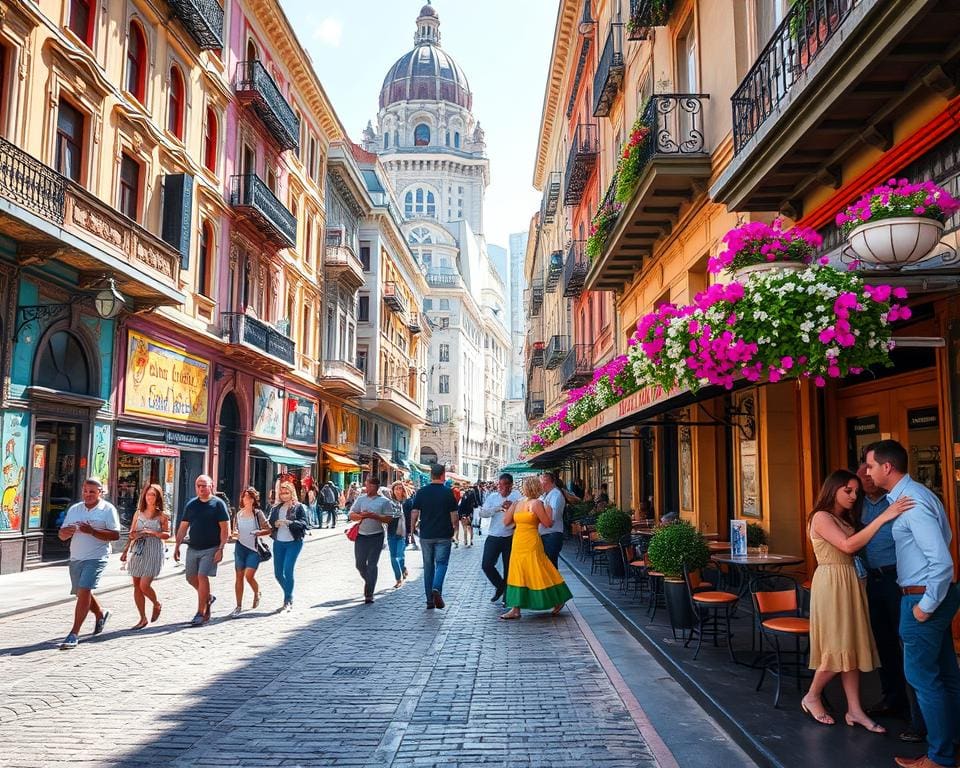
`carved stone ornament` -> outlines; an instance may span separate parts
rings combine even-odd
[[[119,248],[123,246],[123,233],[115,224],[107,219],[99,212],[75,199],[72,211],[73,220],[77,225],[105,241]]]
[[[134,255],[137,260],[167,277],[172,279],[174,274],[173,264],[169,256],[165,255],[158,249],[145,243],[138,239],[134,251]]]
[[[144,140],[142,134],[138,131],[134,131],[132,137],[132,145],[135,152],[139,153],[143,146]]]

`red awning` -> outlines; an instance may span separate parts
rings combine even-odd
[[[140,455],[174,458],[180,458],[180,449],[163,445],[139,442],[127,440],[119,440],[118,445],[119,451],[131,454]]]

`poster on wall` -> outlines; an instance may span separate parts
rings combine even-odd
[[[284,398],[280,389],[271,385],[256,381],[254,395],[254,424],[253,431],[256,436],[270,439],[281,440],[283,435]]]
[[[151,416],[184,423],[206,424],[208,419],[209,379],[209,362],[168,345],[153,340],[135,331],[129,331],[124,410],[128,413]]]
[[[317,442],[317,424],[319,403],[304,396],[288,393],[287,398],[286,436],[289,441],[311,446],[315,446]]]
[[[93,433],[93,445],[91,467],[91,475],[100,479],[106,489],[105,495],[109,498],[112,490],[108,487],[110,476],[111,436],[111,424],[97,422],[94,426]]]
[[[21,530],[24,501],[29,414],[18,411],[9,411],[4,414],[2,423],[3,457],[0,473],[2,477],[3,489],[0,495],[0,531]]]
[[[742,516],[760,518],[758,491],[757,440],[741,440],[740,445],[740,464]]]
[[[30,477],[30,485],[28,501],[28,528],[33,529],[41,527],[42,518],[42,495],[45,478],[46,456],[47,446],[39,444],[33,447],[33,458]]]

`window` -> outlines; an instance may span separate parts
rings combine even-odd
[[[425,298],[423,301],[423,311],[431,311],[433,308],[433,300],[430,298]]]
[[[50,335],[38,351],[37,355],[35,384],[49,389],[85,395],[90,395],[93,383],[89,364],[84,349],[77,339],[68,331],[58,331]]]
[[[145,101],[144,97],[146,70],[146,42],[144,34],[140,26],[136,22],[131,22],[129,27],[127,53],[126,91],[141,102]]]
[[[360,248],[360,260],[364,271],[370,271],[371,263],[371,249],[369,245],[361,243]]]
[[[440,318],[440,328],[443,329],[448,329],[449,327],[449,318],[445,317],[444,318]]]
[[[57,138],[55,164],[56,170],[61,174],[76,182],[80,182],[82,169],[84,134],[84,117],[82,113],[66,101],[61,98],[58,105],[57,128]]]
[[[91,5],[91,0],[71,0],[70,5],[68,23],[69,29],[88,46],[92,46],[92,26],[93,15]]]
[[[390,136],[388,132],[385,132],[383,138],[383,150],[389,149],[390,143]]]
[[[120,165],[119,198],[119,203],[118,207],[121,213],[133,220],[137,219],[139,198],[140,176],[140,164],[127,154],[123,152]]]
[[[440,344],[439,349],[439,362],[450,362],[450,355],[449,344]]]
[[[450,148],[451,142],[451,138],[450,131],[448,130],[445,135],[445,145]]]
[[[368,353],[366,349],[358,349],[357,354],[357,368],[363,372],[365,376],[367,372],[368,358]]]
[[[204,164],[206,168],[212,172],[216,172],[217,160],[218,130],[218,120],[215,112],[213,108],[208,106],[206,110],[204,130]]]
[[[455,131],[454,136],[454,148],[459,149],[461,145],[460,133]]]
[[[312,312],[309,304],[304,304],[301,322],[301,342],[308,357],[312,357],[311,328],[312,327],[311,318]]]
[[[206,297],[211,297],[211,288],[210,284],[211,266],[214,262],[214,235],[212,226],[209,221],[204,221],[201,226],[197,267],[197,292]]]
[[[433,191],[417,188],[415,190],[407,191],[404,197],[404,209],[406,218],[412,218],[415,216],[427,216],[432,218],[436,218],[436,197]]]
[[[422,264],[428,268],[432,267],[433,263],[433,256],[432,251],[426,250],[422,251],[420,255]]]
[[[369,311],[370,301],[369,296],[360,296],[358,300],[358,321],[363,322],[369,322]]]
[[[360,442],[365,444],[369,444],[370,439],[369,437],[370,423],[366,420],[360,420]]]
[[[255,61],[260,59],[258,49],[253,39],[248,39],[247,47],[246,60],[249,61]]]
[[[450,418],[451,410],[451,405],[440,405],[439,408],[439,422],[444,423],[449,422]]]
[[[449,375],[439,375],[439,394],[449,394],[450,390],[450,379]]]
[[[184,119],[185,89],[183,77],[178,67],[174,65],[170,68],[169,78],[168,113],[168,123],[167,127],[170,133],[183,141],[184,135]]]
[[[311,178],[316,179],[317,173],[317,143],[315,138],[311,136],[309,141],[308,164],[309,174]]]
[[[439,301],[439,309],[442,311],[450,311],[450,300],[446,298],[441,298]]]
[[[422,122],[415,127],[414,136],[414,142],[415,146],[428,146],[430,143],[430,127]]]

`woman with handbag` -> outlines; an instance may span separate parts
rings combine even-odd
[[[249,584],[253,592],[252,609],[258,608],[260,598],[260,589],[255,576],[260,563],[270,559],[271,555],[269,548],[259,537],[271,535],[271,528],[259,504],[260,500],[259,492],[253,487],[248,487],[241,495],[239,508],[236,515],[235,544],[234,555],[236,576],[235,585],[236,607],[230,615],[233,619],[241,614],[245,580]]]
[[[356,568],[364,582],[364,604],[374,603],[374,595],[378,574],[378,562],[384,542],[384,525],[392,522],[395,514],[403,514],[398,505],[396,512],[390,500],[379,494],[379,480],[373,476],[366,478],[365,485],[366,493],[358,498],[351,507],[348,519],[358,524],[350,529],[348,536],[354,540]]]
[[[151,584],[161,570],[164,558],[163,540],[170,536],[170,517],[165,513],[162,489],[158,484],[150,484],[144,488],[130,528],[130,534],[120,559],[128,564],[128,571],[133,580],[134,600],[141,619],[131,629],[138,630],[148,625],[145,610],[146,598],[154,604],[150,621],[154,622],[159,618],[162,606]]]
[[[279,502],[271,508],[269,523],[274,544],[273,555],[275,577],[284,592],[284,604],[278,611],[290,611],[293,606],[294,578],[294,568],[303,546],[303,541],[307,528],[307,517],[305,508],[298,500],[296,488],[292,482],[286,481],[280,484],[278,494]]]
[[[406,524],[403,509],[407,496],[406,488],[402,482],[397,481],[392,484],[390,501],[393,507],[393,518],[387,527],[387,539],[391,565],[396,579],[395,588],[401,587],[408,574],[405,564],[406,532]]]

